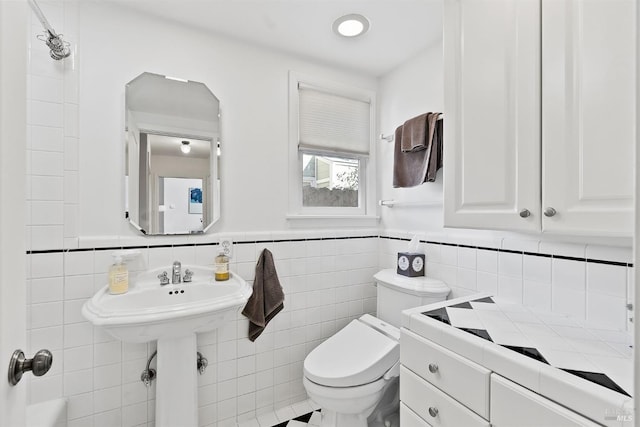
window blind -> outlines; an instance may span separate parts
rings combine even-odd
[[[363,156],[369,155],[370,141],[370,101],[339,95],[301,84],[298,87],[299,97],[299,148],[316,152],[322,152],[331,151],[336,153],[353,154]]]

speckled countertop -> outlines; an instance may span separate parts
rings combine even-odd
[[[631,426],[633,383],[633,356],[627,332],[599,330],[565,315],[541,311],[502,301],[488,294],[477,294],[403,311],[403,327],[477,363],[598,423],[609,426]]]

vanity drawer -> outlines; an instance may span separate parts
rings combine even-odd
[[[414,412],[403,403],[400,403],[400,425],[403,427],[430,427],[428,423],[427,423]]]
[[[561,427],[569,426],[582,427],[590,427],[599,425],[578,414],[547,399],[519,385],[496,374],[491,375],[491,421],[493,426],[500,427],[554,426]]]
[[[418,376],[403,366],[402,365],[400,377],[400,400],[430,425],[436,427],[461,427],[459,426],[472,427],[489,426],[489,422],[479,416],[458,402]]]
[[[409,369],[475,412],[485,418],[489,419],[489,401],[490,371],[479,365],[446,349],[407,330],[402,329],[400,341],[401,357],[401,363]]]

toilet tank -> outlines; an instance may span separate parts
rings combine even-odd
[[[394,269],[386,269],[380,271],[373,276],[377,284],[377,317],[399,328],[402,324],[401,315],[402,310],[445,300],[451,289],[443,282],[439,280],[427,277],[409,277],[398,275]]]

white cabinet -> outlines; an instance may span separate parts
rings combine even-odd
[[[444,10],[445,111],[444,128],[444,200],[445,226],[535,231],[540,228],[540,25],[540,0],[446,0]],[[520,217],[519,212],[530,213],[528,217]]]
[[[431,426],[446,427],[489,427],[489,422],[476,414],[453,398],[438,389],[402,365],[401,369],[400,392],[400,398],[403,403]],[[403,426],[408,422],[401,416],[401,425]]]
[[[491,425],[497,427],[534,427],[538,426],[575,427],[595,427],[597,424],[571,411],[496,374],[491,374]]]
[[[543,396],[525,388],[509,379],[501,376],[481,365],[479,360],[472,361],[414,333],[407,329],[401,327],[400,347],[401,351],[400,384],[400,399],[401,403],[400,422],[403,427],[446,426],[485,427],[527,427],[548,426],[567,427],[571,426],[590,427],[599,425],[580,414],[562,406],[563,402],[554,402]],[[442,332],[442,339],[446,336],[447,332]]]
[[[437,388],[450,395],[455,395],[457,400],[484,418],[489,419],[489,388],[491,371],[441,346],[423,338],[407,330],[403,330],[400,337],[401,359],[401,364],[423,378]]]
[[[632,235],[633,224],[635,54],[635,0],[446,0],[444,20],[445,96],[445,126],[444,145],[445,193],[444,226],[598,235]]]
[[[407,407],[404,403],[401,403],[399,412],[402,425],[402,427],[431,427],[412,410]]]
[[[543,178],[542,209],[553,208],[558,213],[551,217],[543,217],[544,231],[614,235],[631,235],[633,230],[635,119],[635,0],[542,0],[542,125]]]

